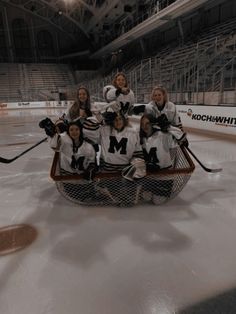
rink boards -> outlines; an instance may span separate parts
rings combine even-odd
[[[185,128],[190,128],[194,129],[219,133],[221,134],[236,135],[236,106],[226,106],[222,105],[218,106],[194,105],[176,105],[183,124]],[[73,103],[72,99],[67,101],[50,101],[28,102],[0,103],[0,116],[13,116],[22,115],[22,109],[26,109],[28,110],[23,110],[31,115],[38,114],[40,109],[42,114],[47,114],[47,111],[51,112],[52,109],[59,110],[64,113]],[[107,103],[103,102],[94,102],[92,105],[92,111],[97,111],[102,110]],[[135,104],[136,107],[143,104]]]

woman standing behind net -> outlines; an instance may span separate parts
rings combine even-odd
[[[176,105],[168,100],[168,95],[167,91],[164,87],[160,86],[158,86],[153,88],[151,96],[152,100],[146,106],[145,110],[145,114],[150,114],[154,117],[157,118],[161,115],[165,120],[167,118],[171,125],[172,125],[181,129],[182,129],[182,125],[180,117],[177,111]]]
[[[77,100],[69,109],[66,114],[63,115],[61,119],[60,119],[55,123],[60,122],[68,124],[68,123],[73,121],[80,120],[80,122],[83,126],[84,136],[90,138],[91,138],[91,134],[95,134],[96,133],[92,131],[97,131],[98,127],[96,118],[92,115],[91,109],[90,96],[88,89],[82,86],[78,88],[77,93]],[[95,138],[93,138],[94,142],[98,141],[96,136]]]
[[[92,116],[91,110],[90,95],[88,89],[82,86],[78,88],[77,93],[77,101],[75,101],[73,105],[70,107],[68,111],[63,118],[67,120],[69,122],[73,121],[79,118],[86,118]]]
[[[131,115],[133,107],[135,100],[133,91],[128,87],[128,84],[126,75],[122,72],[118,72],[115,76],[112,82],[112,85],[108,85],[103,88],[103,96],[105,100],[109,103],[112,101],[116,101],[120,106],[120,110],[124,116],[126,116]]]

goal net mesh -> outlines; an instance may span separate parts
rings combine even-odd
[[[67,199],[78,204],[94,206],[111,206],[128,207],[147,202],[153,203],[158,205],[174,198],[184,187],[190,178],[195,167],[185,148],[178,147],[171,152],[173,166],[170,168],[149,173],[143,178],[132,181],[130,181],[122,177],[121,173],[105,173],[99,172],[92,182],[83,179],[81,175],[65,173],[60,167],[60,157],[58,152],[55,153],[51,170],[51,178],[55,181],[58,191]]]

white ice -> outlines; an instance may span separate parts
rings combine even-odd
[[[49,174],[53,153],[46,142],[9,164],[0,163],[0,228],[5,226],[24,223],[34,226],[38,232],[38,238],[26,249],[10,254],[0,256],[0,314],[172,314],[214,297],[236,287],[236,252],[235,248],[236,232],[236,150],[235,141],[222,137],[205,136],[189,133],[190,147],[202,162],[211,167],[215,166],[224,168],[220,174],[208,174],[198,164],[190,180],[181,193],[170,202],[157,207],[152,205],[123,208],[112,207],[108,208],[79,206],[68,201],[58,191]],[[0,157],[11,158],[46,136],[38,126],[39,120],[47,116],[52,118],[60,114],[55,110],[36,110],[28,111],[0,111]]]

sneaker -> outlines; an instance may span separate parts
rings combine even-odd
[[[152,199],[153,204],[158,205],[163,203],[167,201],[168,199],[168,198],[164,196],[154,195],[153,194]]]
[[[142,199],[146,201],[151,201],[152,199],[152,192],[147,191],[143,191],[142,195]]]

